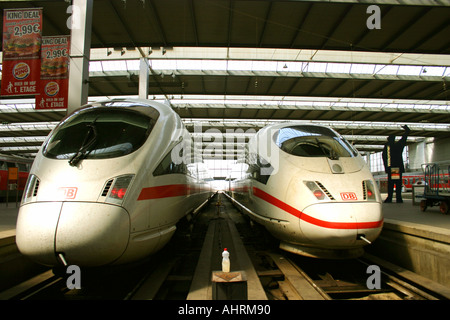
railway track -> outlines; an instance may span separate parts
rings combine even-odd
[[[81,289],[68,289],[71,274],[64,275],[62,270],[55,275],[54,270],[49,270],[38,275],[0,293],[0,300],[122,300],[183,299],[188,291],[192,275],[186,274],[190,272],[185,267],[189,264],[188,259],[195,259],[195,253],[190,252],[183,255],[176,255],[168,258],[166,254],[157,255],[139,264],[115,268],[103,268],[96,270],[81,270]]]
[[[279,249],[259,250],[252,246],[247,246],[258,274],[269,299],[278,300],[422,300],[450,300],[450,288],[446,287],[377,257],[367,254],[358,259],[340,260],[330,260],[309,258],[289,253]]]
[[[189,291],[189,287],[204,237],[204,226],[194,227],[192,221],[185,219],[179,223],[177,230],[170,243],[158,253],[142,261],[122,266],[80,269],[81,289],[68,289],[68,280],[73,273],[66,273],[66,269],[51,270],[47,268],[42,268],[41,273],[23,280],[16,284],[0,290],[0,300],[45,300],[49,299],[56,300],[96,300],[171,299],[184,299]],[[10,270],[9,277],[14,277],[13,265],[4,268]],[[17,250],[10,249],[8,254],[20,255]],[[9,241],[7,246],[13,246],[13,241]]]
[[[374,257],[343,261],[316,261],[283,253],[272,253],[262,252],[259,258],[263,261],[266,269],[258,272],[270,299],[277,300],[433,300],[448,299],[444,292],[424,286],[422,283],[418,283],[411,279],[406,279],[384,266],[385,261]],[[369,266],[377,266],[380,271],[379,286],[374,286],[370,278],[378,275],[369,271]],[[369,259],[375,259],[376,263]]]
[[[183,221],[170,243],[159,253],[137,264],[114,268],[103,268],[86,272],[82,269],[82,289],[67,289],[67,275],[56,276],[49,270],[0,293],[0,299],[45,299],[84,300],[186,300],[190,293],[191,287],[203,246],[208,239],[206,233],[210,223],[226,212],[236,224],[236,228],[248,254],[267,298],[271,300],[346,300],[350,299],[419,300],[449,299],[448,288],[438,286],[412,273],[373,256],[367,255],[360,259],[346,260],[323,260],[308,258],[288,253],[278,249],[276,241],[261,227],[250,222],[247,218],[229,213],[234,208],[228,203],[222,203],[217,198],[211,202],[209,209],[201,213],[201,219],[194,221]],[[370,271],[369,266],[379,267],[374,271]]]
[[[297,300],[301,299],[310,300],[446,300],[450,299],[450,289],[377,257],[367,254],[358,259],[340,260],[329,260],[309,258],[297,255],[278,249],[278,242],[262,227],[249,221],[247,226],[240,224],[238,227],[250,256],[269,299],[278,300]]]

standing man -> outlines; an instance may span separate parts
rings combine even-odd
[[[388,141],[385,145],[382,154],[383,161],[386,172],[388,176],[388,195],[384,203],[391,203],[392,201],[393,192],[394,184],[396,187],[396,203],[403,203],[401,192],[402,188],[402,174],[404,171],[404,167],[402,155],[404,147],[405,147],[407,138],[410,132],[409,126],[405,125],[401,127],[406,131],[398,142],[395,142],[395,135],[388,135]]]

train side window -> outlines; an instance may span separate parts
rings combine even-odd
[[[156,168],[153,173],[154,176],[157,176],[169,174],[186,174],[188,173],[188,169],[186,164],[185,161],[181,161],[181,163],[175,163],[173,160],[172,152],[175,148],[179,148],[179,144],[177,144],[163,159],[160,163]],[[181,148],[179,152],[180,152],[180,158],[184,157],[183,156],[183,148]]]
[[[271,164],[261,157],[255,154],[249,154],[247,158],[246,157],[248,167],[247,171],[247,175],[252,179],[262,183],[266,185],[273,171],[273,168]]]

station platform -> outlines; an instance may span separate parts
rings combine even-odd
[[[17,207],[15,203],[9,203],[8,206],[4,203],[0,203],[0,239],[11,236],[11,235],[15,235],[15,231],[18,212],[19,208]]]
[[[381,233],[377,240],[371,245],[366,247],[366,251],[397,264],[402,267],[442,284],[450,287],[450,215],[441,214],[438,206],[429,208],[423,213],[418,205],[414,205],[406,193],[403,203],[383,203],[384,225]],[[5,203],[0,203],[0,239],[15,237],[15,229],[18,211],[15,203],[9,203],[7,207]],[[382,195],[383,200],[387,195]]]
[[[404,268],[448,287],[450,287],[450,215],[446,215],[441,213],[438,206],[427,208],[425,212],[420,211],[419,205],[414,205],[409,193],[403,196],[403,203],[383,203],[384,225],[380,235],[371,246],[366,247],[366,252],[370,253],[383,258]],[[386,194],[382,194],[382,199],[386,199]]]

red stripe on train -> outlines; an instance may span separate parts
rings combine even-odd
[[[138,198],[137,201],[144,200],[157,199],[171,197],[182,196],[190,194],[190,187],[185,184],[174,184],[172,185],[168,185],[144,188],[142,189]]]
[[[332,222],[318,219],[310,216],[293,207],[278,199],[258,188],[253,187],[253,194],[258,197],[267,202],[277,207],[302,220],[315,225],[326,228],[335,229],[365,229],[378,228],[382,226],[383,220],[371,222]]]

